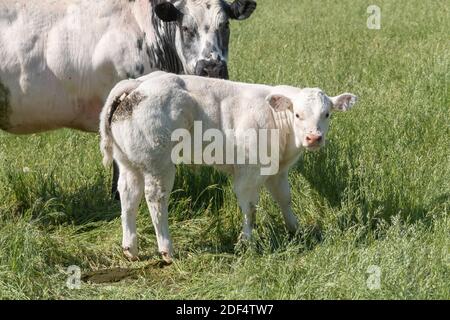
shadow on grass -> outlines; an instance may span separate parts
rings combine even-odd
[[[16,170],[5,170],[4,180],[9,198],[14,205],[11,210],[14,215],[27,215],[40,220],[41,223],[49,225],[70,224],[80,226],[87,225],[97,222],[108,222],[120,216],[120,202],[112,199],[109,190],[110,180],[106,171],[97,173],[95,178],[87,181],[73,182],[61,181],[54,172],[37,171],[33,172],[24,172]],[[177,204],[182,203],[186,210],[175,210],[173,218],[179,221],[190,219],[199,215],[207,208],[211,210],[218,210],[222,207],[224,199],[223,194],[223,186],[228,184],[228,177],[209,168],[202,169],[194,172],[185,167],[179,167],[174,188],[171,197],[171,209],[176,209]]]
[[[202,168],[193,170],[184,166],[178,166],[177,173],[175,182],[171,197],[169,212],[173,212],[175,208],[175,218],[180,221],[192,218],[200,214],[208,208],[213,211],[219,211],[222,207],[224,203],[224,186],[228,185],[230,179],[225,175],[211,168]],[[176,210],[177,203],[183,203],[185,210]]]
[[[140,276],[147,276],[152,270],[156,270],[161,269],[167,267],[171,265],[161,260],[156,260],[148,263],[144,267],[128,268],[124,268],[116,267],[90,271],[82,274],[81,280],[88,283],[102,284],[109,283],[114,283],[126,280],[132,279],[136,279]]]
[[[299,162],[295,169],[302,174],[309,183],[332,207],[339,208],[350,198],[355,202],[362,215],[358,218],[356,212],[340,222],[340,228],[346,228],[350,225],[361,222],[371,229],[376,229],[379,219],[389,222],[393,216],[399,215],[406,221],[410,223],[420,221],[428,225],[432,222],[429,213],[432,208],[439,207],[450,201],[450,193],[445,193],[437,197],[426,206],[418,206],[412,202],[406,193],[409,186],[398,185],[403,182],[390,181],[384,185],[387,189],[383,191],[383,200],[370,199],[372,195],[367,190],[368,186],[363,185],[367,179],[360,169],[361,165],[358,161],[358,156],[362,150],[357,144],[343,151],[336,144],[329,144],[326,151],[305,155],[305,159]],[[401,171],[402,167],[397,169]]]
[[[7,188],[9,196],[13,198],[14,206],[11,211],[15,215],[26,215],[34,219],[47,226],[66,224],[71,224],[79,226],[102,221],[108,222],[117,217],[120,213],[120,207],[119,203],[112,201],[106,187],[105,175],[102,173],[98,174],[95,180],[84,182],[72,190],[67,191],[68,187],[62,184],[54,173],[45,173],[40,171],[25,173],[12,170],[5,175]]]
[[[383,201],[370,199],[361,188],[361,172],[355,169],[362,165],[358,162],[358,156],[361,151],[358,145],[340,150],[338,145],[330,144],[325,151],[307,155],[294,169],[301,173],[310,184],[331,206],[339,209],[351,194],[363,217],[350,213],[338,222],[340,230],[345,230],[353,225],[362,223],[374,231],[380,218],[387,220],[400,212],[408,222],[421,221],[428,224],[432,221],[429,214],[430,208],[435,208],[449,202],[450,194],[446,193],[433,200],[427,207],[415,205],[393,190],[386,190]],[[72,224],[80,227],[80,233],[99,227],[98,222],[108,222],[120,216],[120,203],[112,199],[109,190],[110,181],[105,172],[98,173],[96,177],[70,190],[73,185],[63,186],[55,174],[38,172],[32,174],[10,171],[5,176],[8,191],[13,197],[16,204],[13,210],[14,214],[28,214],[40,220],[43,225],[57,225]],[[235,253],[241,225],[240,214],[233,216],[229,213],[221,216],[224,199],[224,186],[230,185],[228,177],[211,169],[202,169],[194,172],[184,167],[178,167],[176,181],[170,204],[171,220],[184,221],[201,217],[208,208],[210,223],[197,239],[193,240],[185,249],[191,251],[199,250],[214,253]],[[272,214],[268,225],[264,226],[265,231],[261,233],[257,246],[266,251],[277,251],[293,240],[302,244],[304,248],[310,249],[323,241],[324,233],[319,221],[303,227],[300,233],[293,238],[286,237],[286,231],[278,211]],[[372,213],[380,209],[382,214],[374,217]],[[388,188],[393,186],[393,182],[386,184]]]

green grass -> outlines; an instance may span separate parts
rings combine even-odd
[[[359,95],[359,103],[352,112],[336,115],[332,121],[328,146],[318,153],[306,154],[290,174],[293,192],[293,207],[301,222],[302,232],[294,237],[287,236],[277,207],[265,192],[258,210],[258,227],[249,248],[235,248],[241,225],[241,216],[228,178],[207,170],[197,177],[180,169],[171,203],[170,224],[177,256],[176,263],[166,268],[144,267],[158,258],[155,238],[147,208],[142,203],[138,220],[142,262],[130,263],[122,255],[120,246],[121,232],[118,204],[109,200],[110,173],[102,167],[97,136],[67,130],[23,137],[0,134],[0,298],[25,299],[178,299],[240,298],[307,299],[450,299],[450,200],[449,51],[450,9],[446,1],[376,1],[382,10],[382,30],[368,30],[366,26],[368,1],[258,0],[259,8],[250,21],[232,24],[233,37],[230,55],[231,78],[239,81],[321,87],[332,96],[347,91]],[[80,291],[66,288],[67,267],[76,264],[84,271],[118,267],[141,268],[136,277],[112,284],[82,284]],[[367,284],[370,266],[379,266],[381,273],[379,289],[370,290]]]

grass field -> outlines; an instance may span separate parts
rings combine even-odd
[[[293,207],[301,222],[301,232],[293,237],[286,234],[279,211],[267,193],[263,193],[258,212],[258,227],[249,248],[234,247],[241,229],[241,216],[228,178],[208,170],[197,176],[180,169],[170,207],[170,222],[177,258],[173,265],[161,268],[155,263],[158,257],[155,237],[146,205],[142,202],[138,220],[142,262],[130,263],[121,254],[120,206],[109,199],[110,172],[102,168],[97,136],[66,130],[22,137],[0,134],[0,299],[173,299],[180,298],[203,299],[215,298],[248,299],[450,299],[450,97],[449,92],[450,62],[450,8],[447,1],[393,0],[375,2],[382,9],[381,30],[369,30],[366,25],[368,7],[373,1],[258,0],[258,10],[250,21],[232,24],[230,63],[231,78],[238,81],[320,87],[332,96],[347,91],[359,95],[359,104],[350,113],[335,115],[331,125],[328,145],[318,153],[306,154],[290,174],[293,193]],[[117,283],[97,284],[83,282],[78,291],[66,287],[67,269],[70,265],[79,266],[83,272],[121,267],[132,271],[131,276]]]

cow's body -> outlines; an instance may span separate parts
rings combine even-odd
[[[297,220],[291,209],[288,170],[297,160],[304,149],[315,150],[323,145],[328,128],[331,110],[348,110],[357,100],[351,93],[329,98],[321,89],[302,89],[285,86],[273,86],[240,83],[185,75],[181,76],[158,72],[137,80],[121,82],[112,90],[101,116],[101,147],[104,157],[104,163],[108,164],[113,158],[119,163],[120,171],[119,188],[122,204],[123,246],[125,254],[134,260],[137,256],[136,213],[143,193],[147,201],[156,232],[159,249],[166,261],[171,259],[172,249],[168,226],[168,202],[175,178],[175,165],[178,161],[174,156],[179,137],[187,137],[188,145],[182,152],[184,157],[189,153],[190,165],[212,165],[231,174],[234,179],[234,189],[244,216],[243,236],[246,240],[251,236],[261,187],[266,186],[280,206],[288,229],[294,233],[298,227]],[[233,157],[231,162],[220,161],[225,157],[218,157],[218,161],[209,163],[201,160],[208,147],[202,139],[212,130],[219,135],[209,135],[208,141],[218,143],[212,153],[225,155],[232,149],[235,155],[242,149],[246,160],[242,162]],[[276,164],[275,169],[263,174],[262,149],[268,150]],[[269,129],[278,132],[278,139],[262,139],[264,135],[253,138],[248,135],[248,130],[265,134]],[[250,163],[251,152],[258,155],[260,162]],[[203,132],[195,133],[200,122]],[[226,141],[231,141],[232,148],[228,149]],[[185,133],[181,136],[177,135],[180,130]]]
[[[144,38],[144,26],[139,24],[132,11],[134,6],[124,6],[123,1],[113,0],[91,1],[32,1],[0,1],[0,81],[8,91],[10,104],[7,110],[1,110],[7,113],[7,117],[1,117],[0,128],[13,133],[28,133],[64,127],[80,129],[87,131],[98,131],[98,114],[109,91],[116,82],[127,77],[139,76],[151,70],[150,59],[146,55],[145,48],[139,48],[137,44]]]
[[[110,90],[119,80],[139,77],[156,68],[175,73],[197,73],[195,67],[184,55],[186,44],[180,31],[189,21],[196,26],[209,21],[228,21],[234,10],[238,13],[242,3],[229,5],[220,0],[171,0],[169,5],[162,7],[158,17],[155,9],[163,0],[43,0],[39,1],[19,0],[0,0],[0,129],[13,133],[24,134],[66,127],[95,132],[98,128],[100,110]],[[212,40],[204,41],[205,45],[211,45],[209,51],[202,47],[195,59],[216,59],[213,63],[225,65],[228,47],[218,49],[219,45]],[[245,0],[245,5],[252,4],[245,19],[254,10],[253,2]],[[209,33],[197,33],[198,38],[207,39]],[[218,32],[222,25],[216,25],[210,33]],[[227,17],[224,8],[231,12]],[[224,30],[225,39],[229,34]],[[158,18],[164,16],[164,21]]]

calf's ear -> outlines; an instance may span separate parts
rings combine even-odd
[[[289,110],[293,111],[293,104],[291,100],[287,97],[283,95],[277,94],[272,94],[267,97],[266,100],[271,107],[277,112]]]
[[[171,22],[176,21],[182,17],[182,15],[181,11],[176,8],[172,3],[168,2],[163,2],[156,5],[154,9],[157,16],[159,18],[165,22]]]
[[[350,93],[345,93],[338,96],[329,98],[331,99],[333,105],[331,109],[338,111],[347,111],[353,107],[353,106],[357,101],[357,97],[354,95]]]
[[[256,1],[252,0],[235,0],[232,4],[228,5],[227,6],[228,16],[229,14],[230,19],[239,20],[244,20],[250,17],[254,11],[256,9],[257,5]]]

